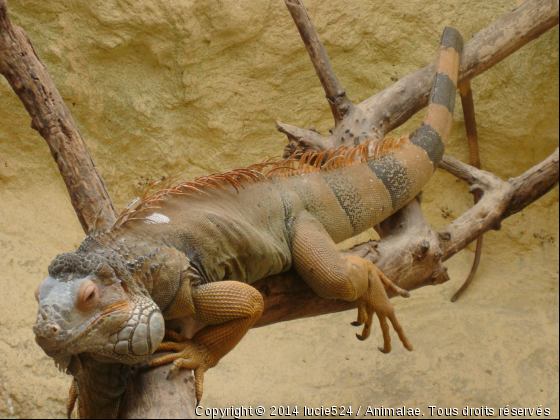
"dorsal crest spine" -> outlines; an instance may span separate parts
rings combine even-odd
[[[157,203],[172,195],[190,195],[194,193],[211,196],[213,190],[230,186],[238,192],[248,184],[265,181],[273,178],[290,177],[314,172],[327,171],[362,163],[380,158],[392,152],[403,145],[408,139],[408,135],[399,139],[386,138],[375,141],[369,140],[353,148],[344,146],[322,152],[308,151],[304,153],[296,153],[287,159],[279,160],[273,158],[264,160],[260,163],[223,173],[215,173],[197,178],[193,181],[181,181],[179,176],[171,177],[161,185],[161,189],[150,195],[148,194],[160,183],[157,182],[149,187],[144,193],[142,197],[134,200],[122,211],[113,227],[119,228],[129,221],[138,220],[148,221],[148,219],[138,217],[138,213],[145,210],[158,209]]]

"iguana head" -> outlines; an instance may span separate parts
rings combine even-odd
[[[140,293],[130,293],[126,283],[119,279],[115,270],[104,257],[94,253],[77,253],[58,255],[49,268],[49,275],[36,290],[36,295],[39,305],[37,320],[34,330],[36,341],[46,354],[52,357],[60,369],[66,369],[72,355],[83,353],[89,353],[98,360],[134,364],[144,361],[152,354],[163,339],[164,331],[164,321],[160,310],[154,302]]]

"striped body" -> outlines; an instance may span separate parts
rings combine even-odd
[[[319,221],[336,243],[346,240],[374,226],[398,210],[418,194],[433,173],[434,167],[425,151],[408,140],[404,145],[382,158],[341,168],[258,182],[236,192],[232,187],[212,192],[212,200],[205,196],[170,196],[161,205],[160,209],[147,211],[142,215],[152,222],[137,221],[124,228],[134,236],[140,232],[182,251],[199,271],[203,283],[228,279],[251,283],[267,276],[283,272],[291,268],[291,222],[305,210]]]

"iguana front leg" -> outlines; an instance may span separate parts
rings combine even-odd
[[[159,346],[158,351],[174,351],[178,353],[153,359],[148,363],[148,367],[154,367],[173,362],[173,367],[169,374],[171,377],[179,368],[194,369],[197,404],[202,399],[204,372],[218,363],[222,357],[229,353],[252,327],[261,316],[264,305],[261,294],[251,286],[237,281],[222,281],[194,287],[192,291],[192,300],[194,307],[193,317],[207,326],[196,333],[191,340],[187,340],[181,343],[166,342]]]
[[[391,350],[389,328],[386,318],[390,320],[405,348],[411,351],[412,347],[406,336],[395,315],[393,307],[389,299],[384,286],[388,287],[401,296],[408,297],[408,292],[396,286],[370,261],[362,258],[350,256],[344,257],[337,248],[335,244],[322,225],[312,216],[305,211],[295,219],[292,225],[292,244],[293,264],[295,269],[317,294],[324,298],[331,299],[343,299],[349,301],[358,301],[358,319],[353,325],[364,325],[362,335],[357,335],[359,339],[364,340],[369,337],[374,313],[378,315],[384,339],[384,347],[379,349],[386,354]]]

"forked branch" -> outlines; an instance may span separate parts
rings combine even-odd
[[[435,72],[435,62],[405,77],[396,83],[361,103],[337,126],[329,136],[320,136],[315,132],[292,127],[278,122],[277,128],[288,135],[289,143],[285,150],[285,156],[297,151],[312,149],[320,151],[348,144],[348,140],[362,142],[368,139],[382,138],[405,122],[417,112],[426,106]],[[483,73],[531,41],[537,38],[559,23],[559,0],[527,0],[519,7],[475,35],[465,45],[462,57],[459,78],[459,85]]]
[[[554,153],[545,160],[520,176],[505,182],[491,174],[466,165],[450,157],[446,157],[441,167],[454,175],[470,184],[473,191],[480,190],[483,194],[479,203],[458,218],[439,234],[442,242],[443,260],[447,260],[463,249],[479,236],[493,229],[499,230],[503,220],[517,213],[549,192],[559,184],[559,152],[557,148]]]

